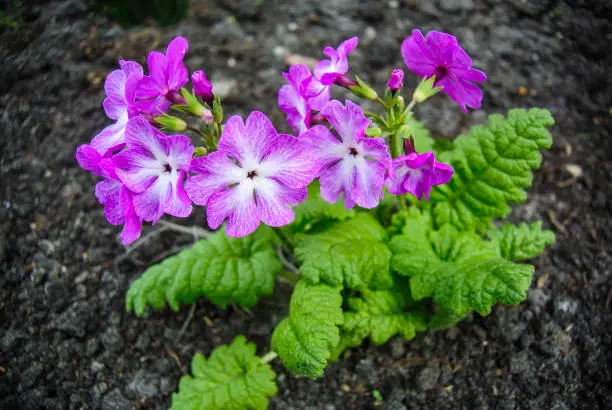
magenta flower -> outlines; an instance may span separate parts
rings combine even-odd
[[[348,54],[354,50],[358,43],[358,37],[353,37],[339,44],[337,49],[330,47],[325,47],[323,52],[330,60],[320,60],[316,65],[314,71],[315,77],[324,85],[332,85],[337,78],[343,76],[348,70],[348,62],[347,58]]]
[[[119,225],[124,224],[120,237],[124,245],[128,245],[139,238],[142,225],[142,219],[136,215],[133,204],[132,194],[128,188],[115,179],[106,179],[96,184],[95,191],[96,197],[100,203],[104,205],[104,212],[106,220],[113,225]]]
[[[309,69],[303,64],[292,65],[289,69],[289,73],[282,73],[289,84],[283,85],[279,91],[278,99],[278,103],[281,110],[286,113],[287,122],[294,131],[299,135],[309,128],[310,109],[306,96],[306,91],[312,76]]]
[[[193,160],[191,170],[197,173],[186,182],[186,189],[189,196],[194,203],[207,206],[207,220],[210,227],[216,229],[227,219],[226,231],[229,236],[236,237],[246,236],[255,231],[261,222],[274,227],[286,225],[293,221],[295,215],[289,205],[294,206],[303,201],[307,195],[306,186],[316,177],[317,163],[306,143],[290,135],[278,134],[270,121],[263,113],[255,111],[250,114],[245,124],[240,116],[233,116],[225,124],[216,152]]]
[[[192,73],[191,80],[193,85],[194,93],[208,103],[212,103],[214,96],[212,90],[213,90],[213,86],[207,78],[203,70],[199,70]]]
[[[403,82],[404,74],[403,70],[399,69],[394,69],[389,79],[387,84],[392,93],[396,92],[403,87]]]
[[[412,152],[407,155],[401,156],[393,159],[391,176],[394,177],[388,179],[386,185],[389,192],[395,195],[410,193],[418,199],[423,199],[428,200],[432,185],[439,185],[447,183],[452,177],[454,171],[450,165],[437,162],[433,152],[428,152],[421,154]]]
[[[106,78],[104,87],[107,96],[103,102],[103,106],[107,116],[117,122],[107,127],[93,138],[90,144],[93,149],[103,156],[123,147],[125,143],[124,131],[129,118],[133,117],[139,113],[139,105],[135,100],[135,92],[136,88],[143,77],[143,71],[141,66],[136,62],[120,60],[121,69],[112,71]]]
[[[183,188],[183,181],[189,169],[194,149],[190,142],[189,138],[183,135],[174,135],[166,136],[153,127],[144,117],[135,117],[129,121],[126,130],[126,137],[127,149],[113,157],[113,163],[116,167],[115,171],[119,180],[133,193],[133,203],[136,215],[147,221],[152,221],[154,225],[164,213],[178,217],[186,217],[190,215],[192,209],[192,205]]]
[[[323,86],[317,79],[313,77],[307,66],[303,64],[297,64],[291,66],[288,73],[283,73],[284,78],[287,80],[288,84],[281,87],[279,91],[278,100],[279,107],[286,113],[288,123],[295,132],[299,135],[305,131],[310,127],[310,120],[311,110],[321,110],[329,100],[330,94],[330,86]]]
[[[486,75],[481,71],[472,68],[472,61],[468,54],[460,47],[456,38],[450,34],[434,31],[429,32],[425,39],[420,30],[414,30],[411,36],[403,41],[401,50],[405,63],[409,69],[422,77],[430,77],[435,75],[436,79],[434,87],[443,87],[442,92],[447,94],[467,113],[467,106],[474,109],[480,108],[483,95],[481,89],[471,82],[482,82],[486,81]]]
[[[391,170],[391,158],[383,138],[364,138],[365,131],[370,123],[359,106],[347,100],[344,107],[337,99],[328,103],[320,114],[328,120],[336,131],[338,136],[334,136],[326,127],[318,125],[305,132],[300,138],[312,144],[312,150],[319,159],[320,166],[319,170],[322,198],[327,201],[333,203],[339,200],[342,192],[346,208],[350,209],[356,204],[364,208],[375,208],[383,196],[382,189],[385,179],[385,174]]]
[[[189,80],[188,71],[183,62],[183,59],[188,49],[188,41],[183,37],[179,36],[172,40],[168,46],[166,54],[154,51],[149,53],[147,62],[150,75],[143,77],[136,91],[136,97],[145,100],[141,102],[143,110],[150,114],[154,114],[167,111],[171,103],[181,102],[182,98],[179,93],[180,88]]]
[[[138,217],[135,213],[132,200],[132,194],[118,179],[112,159],[108,157],[103,157],[94,149],[89,145],[81,145],[77,151],[76,156],[81,167],[94,173],[106,179],[96,184],[95,193],[97,199],[104,207],[104,212],[106,220],[113,225],[124,225],[121,235],[122,243],[125,245],[132,243],[139,237],[142,224],[142,218]]]

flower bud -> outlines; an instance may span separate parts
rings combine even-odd
[[[374,89],[373,89],[357,76],[355,78],[357,85],[348,87],[354,94],[361,98],[369,100],[375,100],[379,97]]]
[[[365,135],[369,137],[379,137],[382,133],[381,129],[376,127],[372,128],[367,128],[365,131]]]
[[[399,69],[394,69],[389,79],[387,84],[393,94],[403,87],[403,82],[404,74],[403,70]]]
[[[179,132],[187,130],[187,123],[180,118],[168,115],[163,115],[155,118],[154,117],[154,121],[162,126],[162,128],[171,131],[177,131]]]
[[[414,139],[411,135],[409,138],[403,139],[403,145],[404,153],[407,155],[411,154],[416,152]]]
[[[202,157],[206,155],[207,155],[208,152],[205,147],[199,146],[197,147],[195,147],[193,157],[194,155],[194,158]]]
[[[414,92],[413,96],[413,100],[417,103],[421,103],[439,92],[444,87],[434,87],[436,79],[435,75],[430,77],[423,79],[419,84]]]
[[[199,96],[205,101],[210,104],[214,100],[214,95],[212,91],[213,87],[209,80],[207,78],[203,70],[198,70],[193,73],[191,77],[192,82],[193,86],[194,92],[197,96]]]

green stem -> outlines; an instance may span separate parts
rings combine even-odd
[[[405,116],[406,115],[410,113],[416,104],[416,101],[417,100],[413,99],[411,101],[404,111]]]
[[[295,274],[287,270],[283,270],[276,276],[280,276],[281,278],[295,287],[299,281],[299,277]]]
[[[282,230],[281,228],[276,228],[278,229],[274,229],[274,231],[276,235],[280,240],[288,249],[292,254],[294,249],[292,242]]]
[[[380,103],[385,109],[388,109],[388,107],[386,103],[379,97],[377,95],[376,101]]]
[[[279,356],[278,355],[276,352],[272,351],[270,351],[261,358],[261,363],[263,364],[267,364],[272,361]]]

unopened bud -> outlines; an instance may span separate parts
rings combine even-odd
[[[403,87],[403,82],[404,74],[403,70],[399,69],[394,69],[389,79],[387,84],[392,93],[396,93],[397,91]]]
[[[357,84],[348,88],[356,95],[362,98],[370,100],[375,100],[379,97],[374,89],[373,89],[359,78],[359,77],[355,76]]]
[[[417,87],[413,95],[413,99],[416,103],[420,103],[426,100],[432,96],[438,93],[443,87],[435,87],[434,89],[434,84],[436,80],[435,75],[430,77],[422,80]]]
[[[183,120],[177,117],[172,116],[168,115],[163,115],[155,118],[154,117],[154,121],[162,126],[162,128],[168,130],[173,131],[177,131],[179,132],[187,130],[187,123]]]
[[[214,100],[212,104],[212,112],[213,120],[217,123],[219,124],[223,122],[224,114],[220,98],[219,96],[215,96]]]
[[[206,156],[208,152],[205,147],[199,146],[197,147],[195,147],[193,157],[194,155],[194,158]]]
[[[380,136],[382,132],[380,128],[375,127],[373,128],[367,128],[365,131],[365,135],[369,137],[378,137]]]
[[[213,90],[213,86],[207,78],[203,70],[198,70],[193,73],[191,77],[193,88],[195,95],[199,96],[205,101],[210,104],[211,104],[214,98]]]
[[[403,146],[404,152],[407,156],[408,155],[412,153],[416,153],[415,144],[412,134],[410,137],[403,140]]]

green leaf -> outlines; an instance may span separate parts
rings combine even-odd
[[[501,257],[495,248],[475,234],[468,232],[459,232],[452,226],[446,225],[440,230],[431,230],[427,217],[415,212],[411,218],[405,219],[413,229],[407,233],[393,237],[390,246],[393,253],[392,266],[399,274],[409,276],[412,296],[416,301],[430,297],[434,299],[443,315],[454,317],[453,320],[463,317],[473,310],[483,315],[489,314],[492,304],[498,302],[511,305],[520,303],[526,296],[526,291],[530,285],[534,269],[533,266],[516,264]]]
[[[310,284],[315,284],[323,282],[333,286],[343,286],[353,289],[359,289],[363,287],[384,287],[389,285],[390,276],[389,271],[389,262],[391,254],[385,242],[387,236],[385,230],[371,215],[363,213],[354,218],[334,223],[330,228],[320,233],[301,235],[296,236],[295,249],[295,256],[301,264],[300,271],[301,277]]]
[[[555,243],[555,235],[551,230],[541,230],[541,220],[530,225],[523,223],[517,226],[510,223],[506,223],[499,228],[488,231],[488,236],[492,242],[499,250],[500,255],[508,260],[515,261],[530,259],[542,253],[546,245],[551,245]]]
[[[436,226],[441,227],[448,222],[460,230],[475,229],[482,232],[490,226],[492,219],[506,217],[510,211],[509,203],[522,203],[526,198],[525,189],[532,184],[532,170],[538,168],[541,162],[540,149],[551,147],[552,141],[551,136],[546,127],[552,126],[554,121],[547,110],[536,109],[526,110],[519,109],[510,111],[507,119],[500,115],[490,115],[489,126],[474,126],[468,136],[461,136],[456,139],[452,150],[441,152],[438,158],[440,162],[451,164],[456,172],[449,183],[434,187],[431,194],[430,205]]]
[[[304,232],[309,230],[315,223],[323,221],[329,221],[342,220],[354,217],[356,213],[354,209],[347,209],[344,205],[343,201],[338,201],[332,204],[323,200],[320,195],[320,186],[317,180],[308,186],[308,196],[306,200],[293,208],[295,215],[294,222],[288,228],[295,232]]]
[[[276,376],[270,365],[262,363],[260,358],[256,354],[256,344],[246,342],[245,336],[237,336],[230,346],[223,345],[214,349],[208,360],[202,354],[196,354],[192,361],[191,369],[193,376],[186,375],[181,378],[179,385],[179,392],[172,395],[172,410],[231,410],[248,409],[259,410],[268,408],[268,397],[275,395],[278,391],[274,380]]]
[[[344,313],[344,322],[341,328],[343,332],[358,336],[362,340],[368,336],[374,344],[380,345],[386,343],[393,335],[400,334],[407,340],[414,338],[417,331],[426,331],[425,313],[413,303],[408,286],[397,286],[389,290],[363,290],[358,297],[349,297],[347,303],[349,310]]]
[[[290,305],[290,314],[276,328],[272,336],[272,350],[278,353],[286,368],[299,375],[303,375],[314,379],[322,375],[332,350],[339,343],[339,331],[338,327],[343,321],[341,306],[342,300],[339,287],[333,287],[323,284],[311,285],[301,280],[296,286],[292,295]]]
[[[142,276],[131,284],[126,297],[126,307],[128,311],[134,310],[138,316],[142,315],[146,306],[149,305],[156,309],[163,309],[167,302],[173,310],[178,311],[180,303],[192,303],[200,297],[205,297],[215,304],[224,307],[233,302],[245,307],[252,307],[257,301],[259,296],[272,294],[276,276],[284,267],[278,258],[274,245],[275,237],[270,228],[263,227],[250,236],[242,238],[232,238],[227,236],[224,231],[218,231],[206,240],[199,241],[194,246],[147,269]]]

